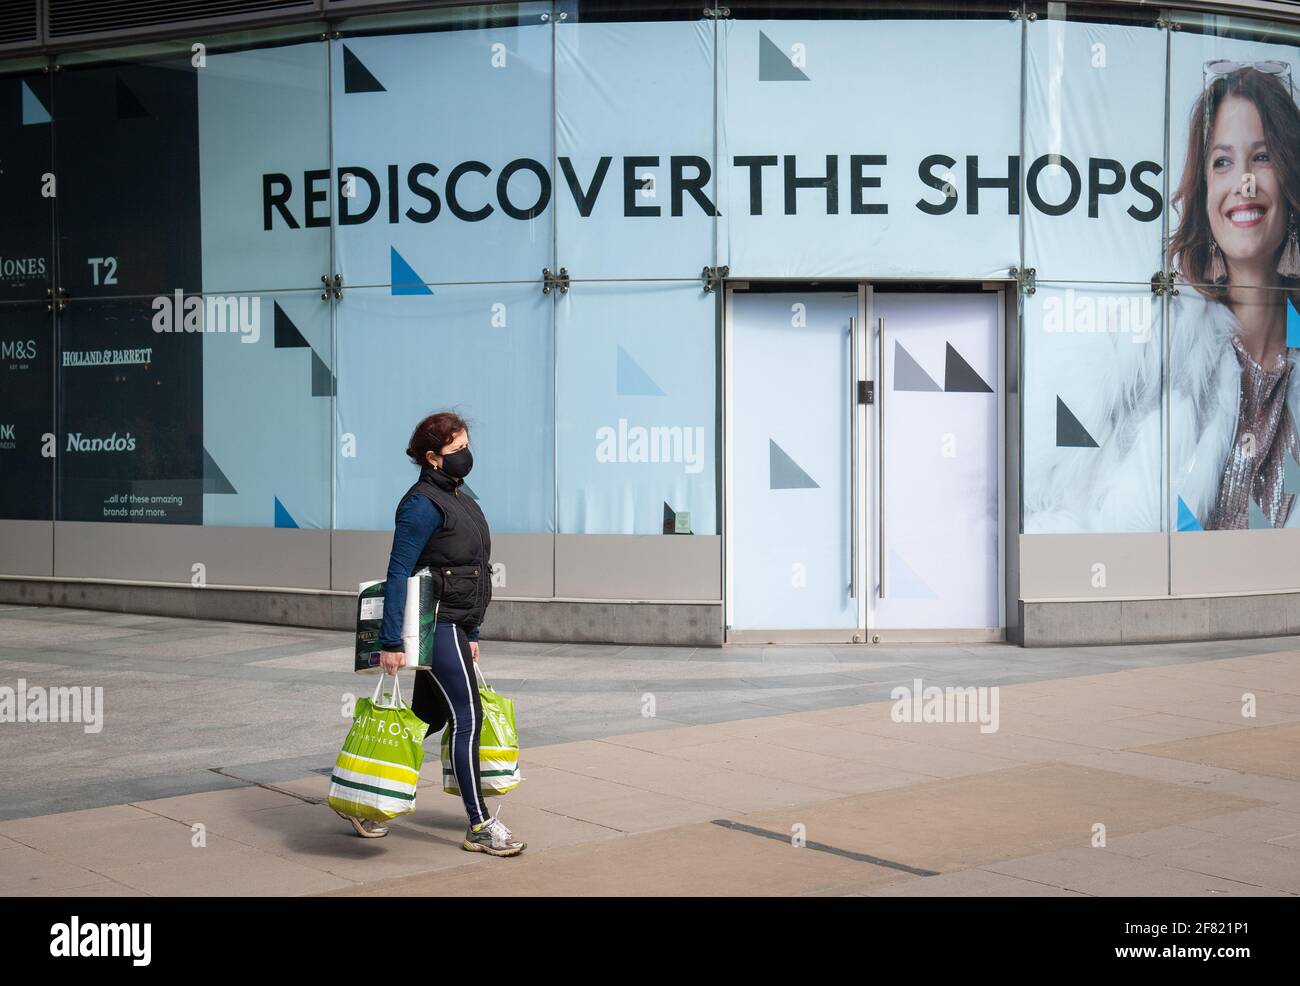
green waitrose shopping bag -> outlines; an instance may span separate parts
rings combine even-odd
[[[422,744],[429,726],[402,703],[398,676],[393,674],[394,684],[391,704],[380,704],[381,691],[386,675],[381,675],[372,698],[358,700],[353,724],[345,740],[332,774],[328,795],[328,806],[348,816],[382,822],[414,811],[419,773],[424,757]]]
[[[498,693],[484,681],[482,674],[475,661],[483,719],[480,737],[480,790],[484,797],[504,794],[517,788],[522,780],[519,770],[519,746],[516,726],[514,702]],[[450,742],[453,725],[449,723],[442,734],[441,753],[444,792],[459,796],[460,790],[452,765]]]

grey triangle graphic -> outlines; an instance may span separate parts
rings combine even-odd
[[[335,397],[335,378],[326,364],[313,349],[312,354],[312,388],[311,392],[313,397]]]
[[[774,441],[769,438],[769,489],[787,489],[820,488],[818,484]]]
[[[896,339],[894,359],[894,391],[941,392],[942,389]]]
[[[1098,444],[1058,395],[1057,400],[1056,433],[1056,447],[1099,448]]]
[[[791,62],[790,58],[765,34],[759,31],[759,81],[809,81],[809,77]]]
[[[475,492],[466,483],[462,483],[460,488],[462,492],[477,502],[479,498]]]
[[[964,392],[993,393],[992,389],[950,343],[946,343],[945,392]]]
[[[237,491],[211,456],[205,447],[203,453],[203,493],[208,494],[235,494]]]

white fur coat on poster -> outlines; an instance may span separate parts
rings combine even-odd
[[[1203,527],[1214,509],[1228,451],[1236,435],[1242,371],[1231,340],[1241,327],[1228,305],[1208,299],[1184,283],[1169,305],[1169,413],[1170,489],[1163,524],[1161,503],[1164,480],[1162,393],[1162,341],[1158,332],[1143,344],[1126,335],[1111,333],[1092,337],[1057,357],[1046,351],[1041,356],[1057,372],[1047,372],[1033,361],[1034,350],[1051,348],[1061,335],[1030,345],[1026,363],[1027,392],[1034,387],[1034,378],[1061,382],[1061,398],[1099,447],[1058,447],[1041,426],[1031,447],[1030,428],[1026,428],[1024,491],[1024,529],[1026,533],[1121,532],[1159,532],[1167,527],[1178,529],[1178,498]],[[1300,349],[1290,348],[1286,354],[1292,364],[1286,406],[1293,421],[1300,417]],[[1298,500],[1282,527],[1300,528],[1300,504]],[[1047,403],[1038,401],[1039,411],[1046,412]]]

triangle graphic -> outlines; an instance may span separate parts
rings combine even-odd
[[[208,494],[235,494],[237,491],[211,456],[209,452],[204,447],[203,452],[203,493]]]
[[[901,344],[896,339],[894,358],[894,391],[913,391],[940,392],[942,389]]]
[[[664,504],[662,534],[673,534],[675,530],[675,513],[668,504],[665,500]]]
[[[1273,525],[1267,516],[1263,514],[1262,509],[1252,497],[1249,502],[1248,513],[1248,529],[1272,529]]]
[[[278,498],[274,497],[274,502],[275,528],[298,528],[298,525]]]
[[[892,597],[919,600],[932,600],[940,598],[935,592],[897,552],[890,548],[889,592]]]
[[[1300,312],[1297,311],[1294,300],[1289,300],[1287,307],[1286,332],[1286,346],[1293,348],[1300,348]]]
[[[274,348],[307,348],[309,345],[293,321],[283,310],[277,301],[273,304],[274,324]]]
[[[466,484],[462,482],[460,489],[463,494],[468,496],[478,502],[479,498],[475,492]]]
[[[791,62],[790,58],[763,32],[759,30],[759,81],[809,81],[809,77]]]
[[[343,44],[344,93],[385,92],[385,88],[362,62],[347,46]]]
[[[1177,499],[1178,511],[1177,530],[1181,532],[1203,531],[1204,529],[1180,495]]]
[[[1283,493],[1300,494],[1300,464],[1288,455],[1283,455],[1284,468],[1283,487]]]
[[[130,88],[129,89],[119,76],[116,80],[116,111],[118,119],[146,118],[150,115],[143,104]]]
[[[821,488],[775,441],[769,439],[769,489],[790,489]]]
[[[664,392],[630,354],[620,345],[617,350],[616,394],[621,395],[648,396],[664,396]]]
[[[1056,433],[1056,447],[1099,448],[1098,444],[1083,426],[1058,395],[1057,400]]]
[[[950,343],[946,343],[945,378],[945,393],[964,392],[993,393],[992,389],[957,351]]]
[[[335,378],[327,365],[313,349],[312,354],[312,397],[335,397]]]
[[[21,84],[22,116],[22,122],[23,126],[51,123],[51,117],[48,111],[40,99],[24,80]]]
[[[390,278],[392,287],[391,295],[432,295],[433,293],[420,276],[398,252],[395,248],[390,246]]]

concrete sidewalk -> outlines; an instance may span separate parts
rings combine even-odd
[[[461,851],[464,818],[458,799],[440,793],[436,752],[425,768],[418,809],[381,840],[361,840],[322,803],[331,756],[314,738],[317,728],[336,750],[344,731],[336,684],[315,683],[284,700],[332,702],[329,723],[303,727],[316,752],[303,755],[304,736],[275,737],[276,725],[256,721],[271,705],[241,711],[245,726],[280,757],[223,769],[202,789],[52,814],[34,811],[36,779],[13,770],[66,772],[64,743],[73,742],[94,763],[98,739],[68,724],[0,725],[6,820],[0,823],[0,893],[15,894],[477,894],[1292,895],[1300,893],[1300,639],[1185,645],[1182,654],[1157,648],[1046,652],[1030,666],[1014,648],[758,649],[653,657],[625,647],[603,655],[559,647],[545,676],[537,656],[484,642],[484,665],[520,704],[525,783],[502,805],[501,818],[530,844],[524,856],[503,861]],[[208,655],[206,669],[186,666],[184,632],[204,629],[227,655],[256,650],[258,668],[299,669],[300,682],[325,674],[320,646],[270,658],[248,638],[318,632],[172,621],[140,629],[145,617],[0,611],[0,631],[64,620],[90,649],[64,639],[57,648],[0,647],[0,686],[22,674],[50,685],[69,667],[82,678],[136,674],[126,685],[169,694],[183,675],[196,703],[214,705],[245,694],[250,677]],[[983,733],[978,723],[902,723],[891,720],[890,687],[916,677],[928,685],[999,686],[998,729]],[[125,747],[181,743],[181,756],[211,757],[203,720],[158,700],[133,709]],[[553,730],[581,707],[612,710],[583,724],[594,736],[541,744],[528,741],[530,715]],[[146,661],[151,641],[170,654],[170,668],[117,668],[106,643],[129,635],[128,661]],[[116,783],[124,789],[148,787],[138,762]],[[749,696],[728,710],[711,697],[728,689]],[[659,717],[644,719],[637,700],[655,694]],[[77,789],[102,801],[114,782]],[[1075,673],[1094,651],[1103,673]],[[106,617],[132,634],[100,634]],[[1254,695],[1256,717],[1242,717],[1244,694]],[[716,719],[690,724],[669,716],[703,718],[706,703]],[[792,710],[764,707],[778,694]],[[764,687],[719,687],[759,679]],[[851,700],[869,688],[874,701]],[[597,736],[598,724],[622,726]]]

